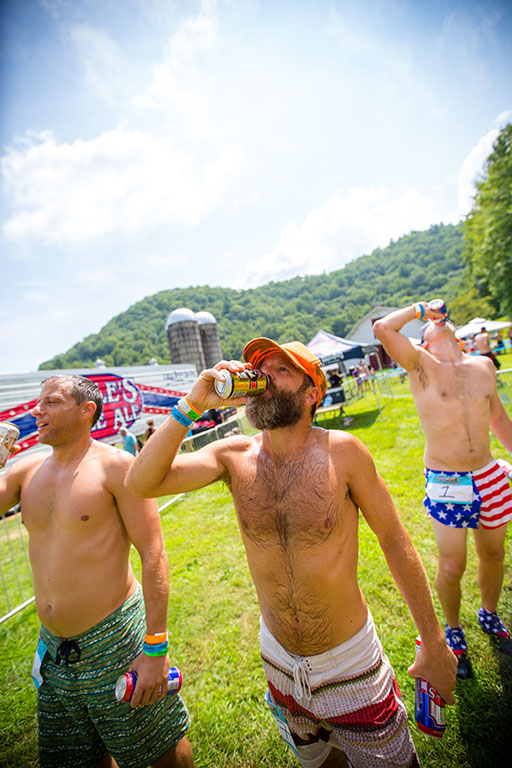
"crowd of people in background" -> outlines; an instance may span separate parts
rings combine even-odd
[[[344,381],[349,377],[355,380],[358,394],[371,390],[371,383],[372,379],[375,374],[375,369],[364,360],[361,360],[358,365],[350,366],[349,368],[348,375],[341,372],[337,368],[328,372],[329,388],[335,388],[343,386]]]

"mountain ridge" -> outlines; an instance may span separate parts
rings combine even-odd
[[[176,308],[187,307],[193,311],[209,311],[216,317],[224,358],[239,358],[246,340],[255,336],[267,336],[281,342],[296,338],[306,344],[319,328],[343,336],[377,302],[394,307],[440,294],[449,305],[467,290],[467,268],[463,259],[463,222],[456,225],[433,224],[428,230],[413,232],[357,258],[337,270],[317,275],[298,276],[282,281],[273,281],[255,288],[237,289],[218,286],[195,286],[166,289],[145,297],[111,319],[97,333],[89,335],[66,351],[40,364],[39,370],[93,366],[96,359],[101,358],[107,366],[147,364],[152,357],[161,363],[170,363],[165,328],[167,316]]]

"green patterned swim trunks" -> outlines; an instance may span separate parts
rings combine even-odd
[[[190,724],[188,712],[179,695],[170,696],[150,706],[131,708],[128,703],[118,702],[115,697],[115,684],[118,677],[128,670],[133,659],[141,652],[146,628],[141,585],[123,605],[94,627],[75,637],[67,639],[56,637],[41,626],[40,636],[48,648],[41,665],[42,684],[38,689],[39,758],[41,768],[92,768],[109,754],[114,758],[120,768],[145,768],[174,746],[185,736]],[[60,663],[55,663],[60,655]]]

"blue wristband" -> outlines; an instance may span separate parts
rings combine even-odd
[[[161,643],[157,644],[149,644],[144,641],[143,647],[143,651],[146,655],[153,656],[163,656],[167,655],[168,649],[168,642]]]
[[[419,302],[414,305],[416,313],[416,318],[422,320],[424,319],[425,313],[425,306],[423,302]]]
[[[187,416],[176,406],[174,406],[171,412],[171,416],[183,426],[190,427],[194,422]]]

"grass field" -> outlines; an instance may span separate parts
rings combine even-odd
[[[264,703],[265,682],[260,663],[258,645],[258,609],[229,493],[220,483],[188,495],[165,509],[161,516],[170,564],[171,594],[169,608],[172,660],[184,673],[183,695],[193,719],[189,737],[193,748],[196,768],[291,768],[298,765],[284,747]],[[363,520],[360,524],[360,583],[366,595],[384,645],[393,664],[408,711],[411,727],[423,766],[430,768],[487,768],[504,763],[512,742],[512,659],[498,655],[487,637],[479,629],[475,616],[480,605],[476,579],[476,560],[473,542],[469,540],[468,565],[463,584],[462,622],[465,626],[475,674],[472,680],[457,683],[457,705],[447,709],[447,730],[442,740],[432,740],[418,733],[414,719],[414,683],[406,673],[414,655],[415,629],[404,603],[389,574],[377,541]],[[346,412],[355,418],[350,430],[368,446],[390,490],[398,510],[422,558],[432,584],[436,563],[434,539],[422,508],[422,462],[423,438],[407,383],[402,382],[394,378],[388,397],[381,397],[382,416],[371,393],[347,405]],[[31,768],[37,765],[36,695],[30,677],[38,625],[33,605],[0,626],[0,766]],[[505,622],[512,627],[512,588],[511,534],[509,530],[505,580],[500,609]],[[508,457],[505,449],[493,439],[495,456]],[[510,414],[511,390],[501,387]],[[512,367],[512,359],[502,358],[503,367]],[[136,553],[132,554],[136,573],[140,572]]]

